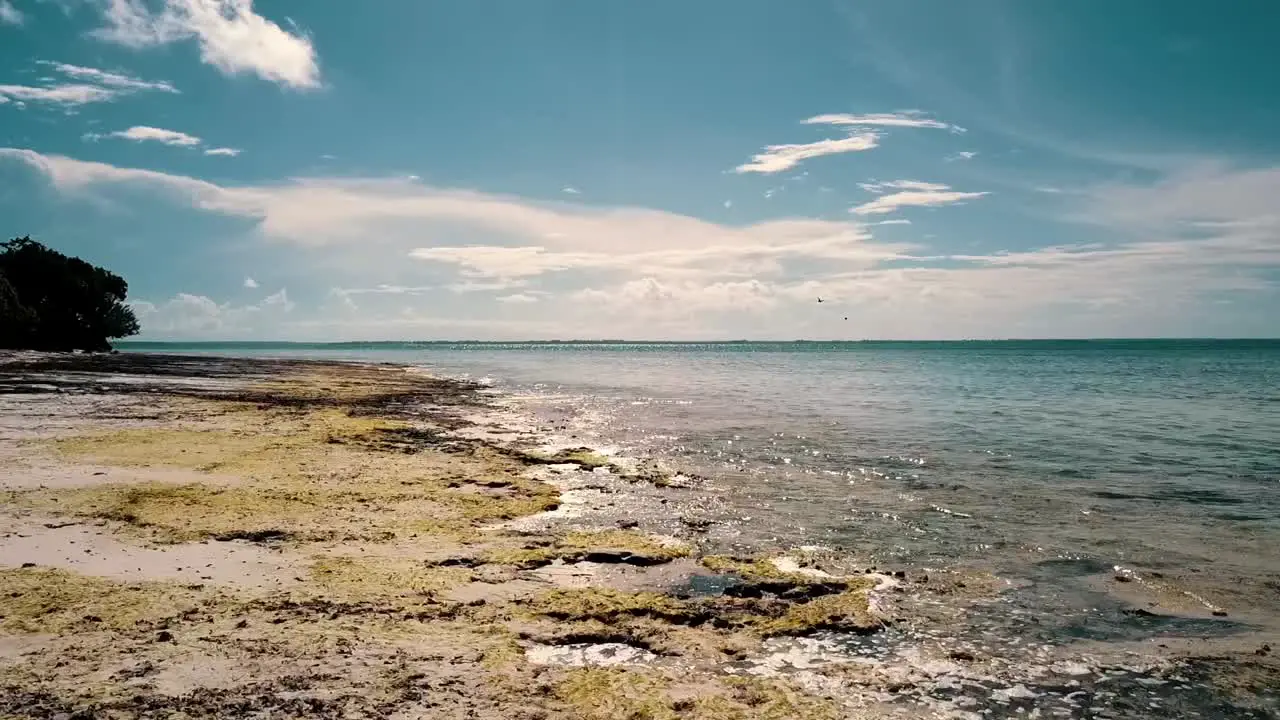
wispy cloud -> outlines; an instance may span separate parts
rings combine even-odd
[[[965,132],[964,128],[931,118],[924,112],[917,110],[910,110],[894,113],[850,114],[824,114],[805,119],[804,124],[821,124],[841,126],[868,127],[896,127],[946,129],[955,132]]]
[[[122,73],[58,62],[41,60],[36,62],[45,65],[70,78],[103,86],[128,91],[140,91],[153,90],[172,93],[179,92],[172,84],[164,81],[148,81]]]
[[[11,4],[10,0],[0,0],[0,24],[5,24],[17,26],[22,26],[25,22],[25,15]]]
[[[120,93],[111,89],[97,86],[80,84],[53,84],[42,87],[15,85],[0,85],[0,96],[12,101],[46,103],[63,106],[74,106],[92,103],[110,101],[117,97]]]
[[[287,31],[254,11],[252,0],[163,0],[158,10],[143,0],[105,0],[104,18],[107,24],[94,33],[102,39],[131,47],[148,47],[192,39],[198,43],[203,61],[230,75],[251,73],[265,80],[296,89],[318,88],[321,83],[316,53],[309,36]]]
[[[222,156],[235,157],[241,154],[243,150],[239,149],[226,147],[219,147],[206,149],[203,154],[210,156]]]
[[[137,142],[156,142],[166,145],[173,146],[190,147],[198,145],[203,141],[198,137],[177,131],[147,126],[135,126],[126,130],[113,132],[101,137],[107,137],[130,140]],[[94,139],[98,136],[89,135]]]
[[[373,287],[363,288],[335,288],[333,292],[343,295],[416,295],[426,294],[439,289],[432,286],[410,286],[382,284]],[[503,288],[505,285],[498,285],[497,288]]]
[[[509,304],[528,304],[538,302],[539,298],[535,295],[527,293],[517,293],[509,295],[496,297],[495,299],[497,302]]]
[[[255,279],[251,277],[246,277],[243,282],[243,286],[248,289],[256,289],[260,286]]]
[[[580,190],[574,187],[568,186],[562,188],[562,192],[566,194],[575,195],[581,194]]]
[[[860,188],[869,192],[880,194],[894,189],[899,190],[910,190],[930,192],[935,191],[944,191],[950,189],[948,185],[910,180],[896,180],[894,181],[859,183]]]
[[[957,133],[964,132],[963,128],[936,120],[919,111],[912,110],[893,113],[855,114],[822,114],[805,119],[802,124],[813,125],[826,125],[847,128],[847,137],[825,139],[809,143],[771,145],[752,157],[750,161],[735,168],[736,173],[776,173],[791,169],[804,160],[829,155],[870,150],[879,146],[883,128],[922,128],[947,129]]]
[[[901,180],[874,184],[875,188],[892,188],[899,191],[883,195],[871,201],[850,209],[850,212],[859,215],[870,215],[891,213],[903,207],[933,207],[954,204],[986,196],[989,192],[965,192],[953,191],[948,185],[907,180]]]
[[[791,169],[804,160],[829,155],[870,150],[878,146],[879,134],[872,132],[864,132],[837,139],[826,139],[810,143],[775,145],[766,147],[764,151],[753,156],[751,161],[735,168],[736,173],[760,173],[771,174]]]
[[[875,225],[879,225],[883,226],[888,225],[909,225],[913,223],[908,219],[891,219],[887,220],[884,220],[873,223]]]
[[[145,91],[179,92],[171,84],[162,81],[154,82],[121,73],[51,61],[36,61],[42,65],[48,66],[69,79],[63,82],[52,78],[43,78],[41,86],[11,85],[0,85],[0,98],[14,101],[42,103],[64,107],[71,107],[93,103],[108,102],[133,93]]]
[[[946,162],[953,162],[959,160],[969,160],[977,156],[979,153],[975,151],[960,151],[945,158]]]

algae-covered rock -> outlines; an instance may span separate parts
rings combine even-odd
[[[605,563],[619,563],[641,566],[657,565],[690,555],[693,550],[689,546],[669,538],[622,530],[604,530],[600,531],[574,531],[534,547],[493,549],[481,555],[480,561],[491,564],[515,566],[524,569],[535,569],[556,561],[571,562],[583,561]]]

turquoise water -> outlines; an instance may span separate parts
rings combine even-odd
[[[1009,575],[1039,579],[1059,568],[1060,603],[1071,603],[1071,577],[1120,567],[1159,575],[1255,624],[1280,616],[1280,341],[1030,341],[938,343],[729,343],[695,344],[554,343],[216,344],[204,345],[122,344],[122,349],[269,356],[352,358],[409,363],[492,383],[497,389],[533,397],[545,422],[588,442],[662,458],[709,476],[713,490],[697,501],[699,510],[717,516],[725,543],[788,545],[817,542],[842,545],[884,564],[984,566]]]

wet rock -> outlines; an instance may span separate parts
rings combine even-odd
[[[1130,608],[1122,611],[1123,614],[1134,617],[1151,618],[1161,617],[1161,615],[1142,608]]]
[[[713,521],[701,518],[696,518],[688,516],[681,516],[679,520],[681,524],[696,532],[706,532],[713,525]]]
[[[582,556],[583,561],[607,564],[625,564],[637,566],[650,566],[665,563],[670,561],[669,557],[644,554],[625,549],[602,548],[586,551]]]

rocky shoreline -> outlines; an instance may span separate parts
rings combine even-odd
[[[1008,583],[980,573],[869,568],[847,555],[821,548],[765,548],[733,554],[704,541],[705,519],[655,524],[597,511],[613,497],[695,494],[700,481],[648,463],[612,458],[583,447],[556,446],[481,387],[392,365],[151,355],[11,355],[0,364],[0,718],[141,717],[723,718],[964,717],[1120,717],[1198,713],[1206,717],[1275,717],[1280,668],[1269,653],[1200,653],[1194,658],[1098,651],[1081,660],[1078,648],[1031,648],[1031,665],[927,640],[938,614],[996,606]]]

